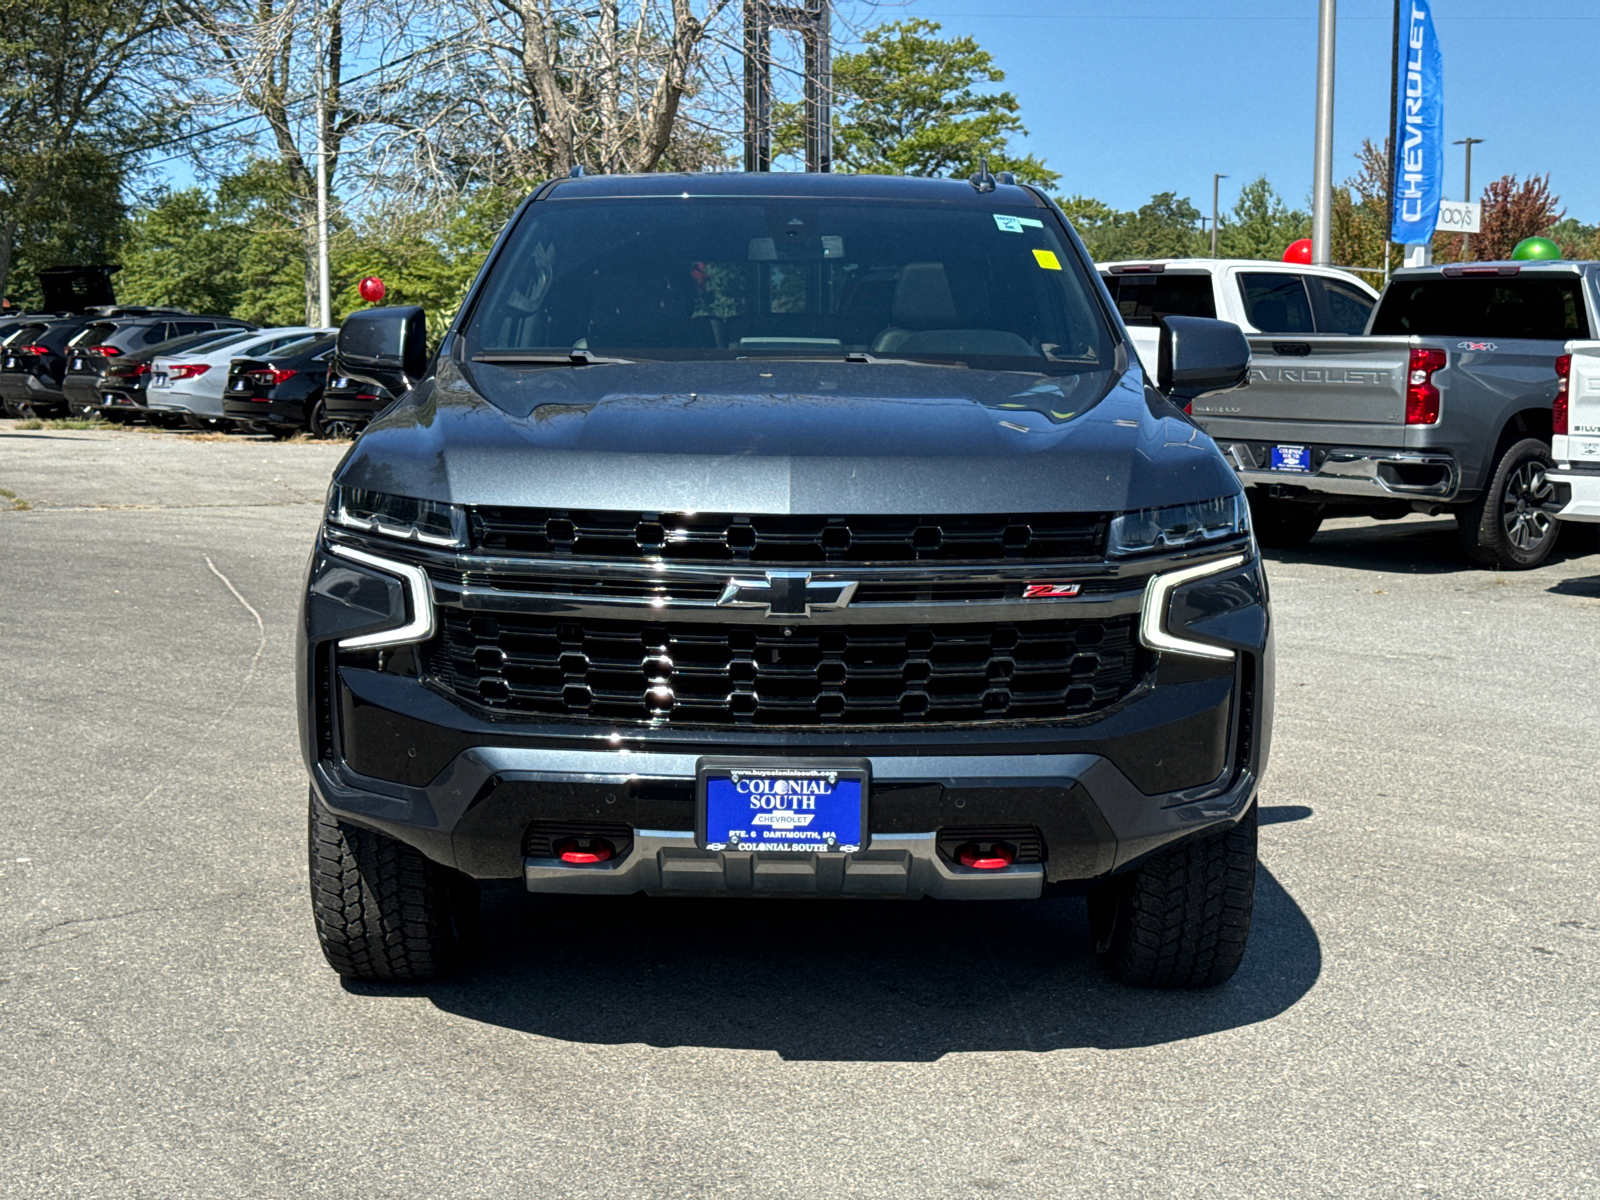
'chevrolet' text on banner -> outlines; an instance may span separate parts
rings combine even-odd
[[[1431,15],[1430,0],[1409,0],[1403,15],[1401,52],[1398,71],[1399,102],[1394,140],[1394,206],[1392,216],[1392,241],[1409,245],[1430,244],[1437,224],[1442,188],[1444,149],[1442,87],[1442,58]]]

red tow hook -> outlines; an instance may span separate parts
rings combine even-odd
[[[1014,862],[1015,852],[1013,847],[1003,842],[981,843],[966,843],[957,849],[957,859],[961,865],[971,868],[983,870],[997,870],[1010,866]]]
[[[563,840],[555,848],[558,858],[564,863],[576,865],[595,864],[610,860],[614,855],[614,847],[607,839],[592,837],[577,837]]]

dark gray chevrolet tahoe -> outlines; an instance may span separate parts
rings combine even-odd
[[[306,579],[298,656],[302,745],[310,776],[310,867],[315,922],[329,963],[351,979],[418,979],[461,962],[484,880],[515,879],[543,893],[1002,899],[1087,895],[1096,952],[1115,979],[1159,986],[1206,986],[1231,977],[1246,946],[1256,865],[1256,790],[1267,756],[1274,695],[1266,583],[1236,474],[1177,405],[1244,382],[1249,353],[1236,327],[1174,316],[1163,329],[1158,381],[1146,379],[1080,241],[1041,191],[983,173],[970,181],[814,175],[662,175],[565,179],[540,187],[509,223],[431,360],[420,309],[369,309],[345,322],[334,370],[401,397],[365,431],[337,470]]]

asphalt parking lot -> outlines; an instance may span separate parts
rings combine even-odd
[[[1251,951],[1233,982],[1207,994],[1145,993],[1107,983],[1091,959],[1081,901],[975,905],[555,899],[498,891],[486,898],[484,948],[472,970],[444,984],[391,990],[342,986],[315,948],[305,877],[305,785],[294,729],[291,656],[295,593],[339,445],[216,441],[142,431],[20,431],[0,420],[0,564],[0,740],[0,1193],[9,1196],[643,1197],[1600,1196],[1600,799],[1598,795],[1600,562],[1592,529],[1572,530],[1552,563],[1526,574],[1469,569],[1446,519],[1334,522],[1303,552],[1275,556],[1270,571],[1278,630],[1278,710],[1272,761],[1262,792],[1262,872]],[[799,924],[813,931],[810,954],[791,955]]]

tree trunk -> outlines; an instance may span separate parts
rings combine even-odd
[[[0,297],[5,294],[12,262],[17,221],[15,214],[11,214],[0,227]]]

